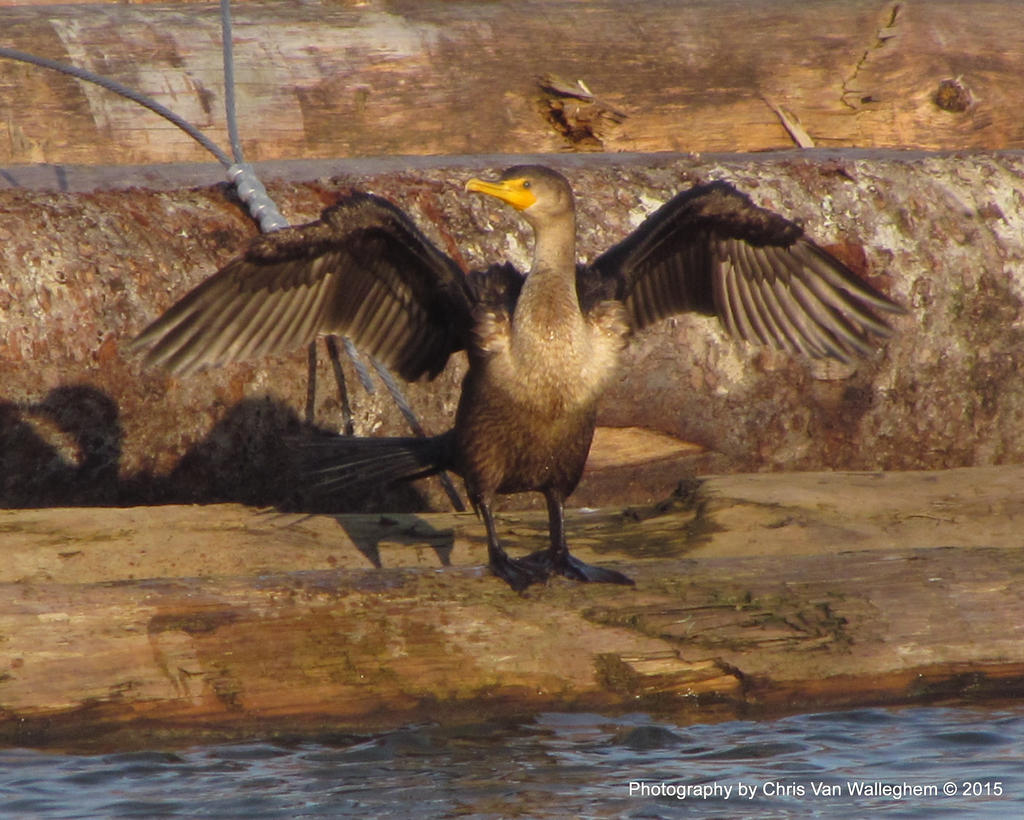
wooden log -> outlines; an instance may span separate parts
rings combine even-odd
[[[804,133],[815,145],[944,149],[1024,147],[1024,127],[1017,112],[1024,90],[1024,32],[1007,22],[1017,12],[1012,3],[935,0],[926,4],[833,0],[797,3],[594,0],[507,0],[482,4],[422,0],[416,3],[238,3],[235,8],[237,96],[243,141],[250,159],[418,154],[578,151],[752,151],[801,145]],[[154,97],[226,146],[218,6],[191,3],[158,5],[116,4],[0,8],[4,45],[91,69]],[[104,89],[43,69],[0,59],[0,163],[107,163],[113,153],[123,163],[199,161],[209,158],[191,139],[167,122]]]
[[[852,368],[830,367],[731,341],[714,319],[686,315],[660,324],[633,340],[625,367],[601,407],[604,428],[642,428],[659,434],[599,458],[572,503],[591,506],[652,501],[669,493],[682,477],[696,473],[802,469],[927,469],[1024,461],[1024,351],[1019,332],[1024,310],[1024,236],[1017,203],[1024,200],[1024,161],[1019,153],[961,155],[847,154],[817,151],[725,158],[580,156],[538,158],[567,171],[579,195],[580,255],[587,259],[613,244],[671,194],[700,180],[728,178],[761,204],[803,221],[809,233],[910,309],[883,350]],[[0,503],[9,507],[241,501],[252,504],[298,504],[286,436],[308,430],[301,417],[306,399],[306,352],[217,369],[179,380],[145,368],[121,347],[151,319],[238,252],[256,229],[222,186],[191,188],[179,181],[167,190],[139,189],[57,193],[16,188],[0,191],[0,327]],[[375,191],[404,207],[433,240],[470,268],[505,258],[526,265],[529,238],[516,214],[468,196],[461,188],[466,177],[499,169],[511,160],[504,158],[431,159],[410,170],[404,161],[347,164],[341,177],[336,164],[305,164],[270,188],[292,221],[308,220],[350,186]],[[458,360],[437,381],[409,386],[410,401],[431,433],[451,426],[462,370]],[[382,390],[368,396],[348,369],[358,434],[404,434],[408,427]],[[427,486],[425,499],[413,493],[389,500],[345,498],[337,511],[410,510],[447,503]],[[338,427],[341,416],[329,369],[321,356],[316,424]],[[79,172],[68,168],[62,183],[75,187]]]
[[[457,722],[492,714],[553,709],[643,709],[683,722],[865,705],[1017,697],[1024,693],[1024,557],[1020,536],[1022,466],[915,473],[745,475],[709,478],[656,508],[572,513],[568,527],[579,556],[623,568],[637,579],[633,590],[557,580],[519,596],[486,573],[482,527],[469,515],[299,517],[262,514],[236,506],[0,511],[0,741],[34,745],[126,746],[308,731],[363,730],[421,720]],[[545,523],[538,514],[520,513],[501,518],[501,530],[514,551],[543,544]]]

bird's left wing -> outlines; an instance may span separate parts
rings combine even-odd
[[[147,363],[161,365],[180,375],[205,366],[289,351],[324,333],[347,334],[364,351],[375,356],[408,380],[439,373],[451,353],[465,346],[471,320],[471,295],[456,264],[429,241],[400,209],[375,195],[357,193],[326,209],[318,221],[257,237],[245,252],[191,291],[144,330],[131,346],[148,349]]]
[[[590,274],[623,301],[636,329],[678,312],[691,311],[717,315],[731,333],[750,341],[816,357],[831,357],[844,361],[871,351],[873,338],[890,336],[892,330],[879,314],[905,312],[902,308],[856,276],[848,267],[804,236],[801,226],[758,206],[727,183],[717,182],[695,187],[676,196],[649,217],[630,236],[598,257],[590,267]]]

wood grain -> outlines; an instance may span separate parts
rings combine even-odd
[[[503,0],[489,3],[395,2],[371,4],[241,2],[234,8],[238,110],[248,159],[579,151],[749,151],[813,145],[945,149],[1024,147],[1020,102],[1024,95],[1024,29],[1006,24],[1016,11],[1005,2],[917,3],[817,0],[805,3],[593,0]],[[162,5],[89,4],[39,7],[0,7],[5,45],[93,70],[147,93],[226,145],[218,5],[191,3]],[[42,69],[0,59],[0,164],[126,162],[130,164],[205,160],[203,150],[169,123],[106,90]]]
[[[1019,696],[1024,686],[1024,555],[1020,539],[1022,467],[913,473],[752,475],[710,478],[656,507],[572,513],[569,534],[580,557],[622,567],[638,580],[634,590],[558,581],[518,596],[486,573],[483,528],[469,515],[299,517],[270,515],[236,506],[1,511],[0,739],[17,744],[117,746],[338,728],[365,729],[422,720],[459,722],[490,714],[555,709],[643,709],[684,721],[885,703],[914,703]],[[513,550],[532,549],[544,540],[544,521],[537,513],[503,515],[499,527]]]

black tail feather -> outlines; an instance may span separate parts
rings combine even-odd
[[[437,436],[417,437],[369,438],[334,436],[320,438],[303,443],[303,474],[311,489],[318,494],[327,494],[355,487],[369,489],[427,477],[452,468],[452,432]]]

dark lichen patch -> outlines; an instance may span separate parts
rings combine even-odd
[[[1016,320],[1024,309],[1024,304],[1009,280],[984,271],[979,277],[976,286],[970,294],[960,294],[965,303],[962,311],[966,320],[965,330],[977,333],[972,340],[980,341],[986,338],[983,334],[997,334],[1002,332]]]
[[[845,631],[846,619],[833,613],[828,604],[814,604],[809,607],[796,608],[778,607],[747,612],[745,618],[737,624],[742,628],[744,640],[730,641],[727,636],[724,643],[732,648],[745,649],[758,645],[787,645],[795,649],[813,650],[847,648],[851,641]],[[713,638],[709,637],[703,639],[708,646]]]
[[[844,651],[852,644],[847,629],[847,619],[836,612],[829,601],[799,601],[776,595],[754,596],[748,589],[703,594],[704,601],[690,605],[670,607],[661,603],[636,607],[614,608],[592,607],[583,616],[596,623],[633,629],[647,636],[708,650],[750,651],[759,647],[789,646],[793,649],[814,650],[828,649]]]
[[[640,688],[639,676],[623,661],[619,655],[611,653],[602,653],[595,658],[595,668],[598,679],[603,687],[613,691],[621,692],[631,695],[637,695]]]
[[[192,636],[208,635],[225,626],[235,623],[241,617],[236,610],[195,611],[158,614],[152,617],[147,625],[147,632],[151,635],[172,631],[180,631]]]
[[[203,677],[218,701],[230,712],[239,712],[243,710],[243,687],[240,680],[234,676],[228,666],[213,666]]]

